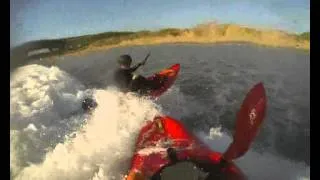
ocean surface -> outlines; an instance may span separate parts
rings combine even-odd
[[[60,179],[78,180],[120,179],[128,169],[131,156],[134,149],[134,140],[142,124],[157,114],[166,114],[180,120],[192,131],[209,144],[212,149],[223,153],[230,143],[235,123],[235,116],[246,94],[252,86],[261,81],[265,86],[268,98],[268,106],[266,118],[259,135],[248,153],[235,162],[250,179],[266,180],[309,179],[310,173],[310,53],[300,50],[257,46],[250,44],[236,44],[228,43],[199,45],[195,44],[171,44],[117,48],[91,53],[81,56],[62,56],[36,61],[12,71],[10,77],[10,166],[12,179],[43,179],[47,180]],[[122,94],[113,86],[112,74],[116,66],[116,58],[121,54],[131,54],[135,63],[141,62],[148,52],[152,53],[148,61],[137,73],[148,76],[175,63],[181,63],[181,71],[174,86],[156,101],[138,98],[133,94]],[[85,114],[81,109],[81,100],[88,96],[93,96],[100,105],[92,114]]]

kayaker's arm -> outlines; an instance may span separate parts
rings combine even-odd
[[[130,68],[130,72],[132,73],[138,69],[138,68],[144,64],[141,63],[139,63],[134,66]]]
[[[146,62],[150,55],[150,53],[148,53],[144,60],[133,67],[131,69],[130,67],[131,73],[137,70],[140,66],[145,65]]]

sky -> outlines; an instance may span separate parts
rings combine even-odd
[[[172,27],[183,28],[192,27],[198,24],[213,21],[220,23],[233,23],[255,27],[268,28],[273,28],[295,33],[310,31],[310,1],[302,0],[10,0],[10,46],[14,46],[31,40],[48,39],[67,37],[111,31],[123,31],[156,30],[161,28]]]

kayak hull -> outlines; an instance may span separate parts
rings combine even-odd
[[[222,155],[221,153],[212,151],[207,145],[203,143],[195,136],[188,132],[181,122],[170,117],[166,116],[155,117],[154,121],[149,121],[141,130],[137,140],[135,152],[131,162],[131,170],[137,170],[143,173],[147,178],[152,176],[166,166],[170,164],[170,161],[167,157],[167,153],[166,151],[168,147],[172,147],[178,151],[177,156],[180,161],[186,161],[191,159],[195,159],[198,161],[208,161],[214,165],[218,165]],[[234,180],[241,180],[246,179],[244,175],[234,163],[230,162],[225,168],[220,171],[222,172],[227,179]]]
[[[159,83],[159,88],[149,91],[149,96],[153,97],[155,98],[160,96],[170,88],[174,83],[180,71],[180,64],[174,64],[168,68],[164,69],[157,73],[149,77],[147,77],[147,80],[152,81],[156,82],[154,83]]]

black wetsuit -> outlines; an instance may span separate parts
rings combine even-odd
[[[121,91],[126,92],[130,91],[139,93],[140,95],[144,95],[148,94],[151,90],[158,89],[161,87],[164,81],[163,79],[159,79],[149,80],[144,77],[140,75],[138,75],[134,80],[133,77],[133,72],[137,70],[142,64],[140,63],[133,67],[125,69],[124,68],[120,68],[116,70],[114,74],[114,78],[116,85]]]
[[[133,67],[125,69],[123,68],[119,68],[115,71],[114,75],[114,79],[117,87],[121,90],[127,92],[127,91],[131,91],[134,89],[131,87],[131,83],[133,79],[133,72],[134,72],[143,64],[139,63]]]

